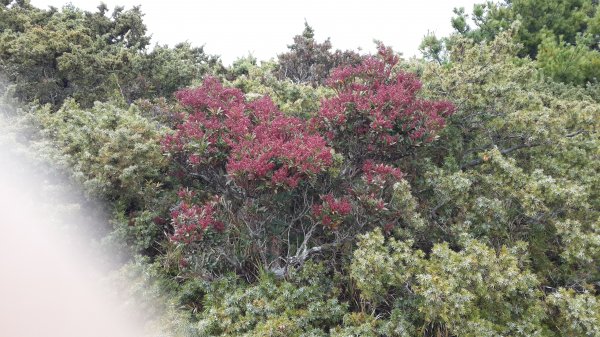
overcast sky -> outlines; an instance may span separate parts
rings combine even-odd
[[[362,49],[369,52],[374,50],[373,39],[380,40],[408,57],[418,54],[418,46],[422,38],[429,30],[442,37],[451,31],[450,22],[453,8],[462,6],[469,10],[481,0],[394,0],[240,0],[186,1],[182,0],[158,1],[126,0],[104,0],[111,10],[116,4],[128,7],[141,4],[149,32],[153,37],[153,43],[172,45],[186,40],[195,45],[205,45],[207,52],[220,55],[226,64],[250,52],[260,60],[269,59],[286,50],[286,46],[292,42],[293,36],[302,32],[305,19],[315,30],[316,39],[321,41],[330,36],[334,49]],[[100,0],[30,0],[35,6],[43,8],[50,6],[60,7],[70,2],[76,6],[88,10],[95,10]]]

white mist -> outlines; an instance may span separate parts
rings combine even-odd
[[[74,202],[71,196],[65,198],[51,189],[62,186],[64,182],[47,174],[40,175],[38,168],[23,155],[27,148],[7,136],[6,123],[0,111],[0,337],[127,337],[146,336],[149,332],[143,332],[142,325],[134,319],[134,314],[124,310],[122,304],[130,300],[116,297],[115,292],[101,283],[106,267],[97,262],[107,259],[98,258],[94,248],[88,243],[92,242],[89,232],[79,230],[84,222],[88,225],[106,225],[106,220],[101,217],[94,219],[89,216],[95,210],[79,209],[83,203]],[[69,208],[76,210],[69,213]]]

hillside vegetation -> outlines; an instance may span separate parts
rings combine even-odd
[[[477,4],[470,13],[458,8],[451,22],[456,31],[448,37],[425,36],[421,47],[424,57],[407,60],[381,42],[373,55],[333,49],[331,41],[316,41],[308,23],[284,53],[261,63],[249,55],[225,67],[217,57],[189,44],[151,47],[140,9],[98,7],[94,13],[73,7],[37,9],[26,0],[0,0],[0,72],[10,84],[4,88],[6,100],[18,101],[22,109],[11,114],[28,133],[25,141],[56,166],[64,168],[89,196],[108,202],[112,229],[101,241],[118,249],[128,261],[117,276],[129,284],[123,296],[141,296],[137,310],[151,312],[153,321],[169,336],[600,336],[600,44],[600,13],[596,0],[518,0]],[[161,310],[148,308],[157,301]]]

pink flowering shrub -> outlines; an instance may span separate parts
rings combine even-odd
[[[207,165],[222,165],[227,159],[231,146],[237,142],[245,133],[249,127],[250,122],[245,110],[246,104],[242,91],[236,89],[224,88],[216,78],[209,77],[204,81],[202,86],[198,88],[179,91],[176,96],[180,103],[192,111],[189,115],[177,128],[175,134],[166,136],[163,140],[163,149],[170,154],[178,156],[182,164],[194,166]]]
[[[350,215],[352,210],[352,206],[348,199],[344,198],[335,198],[331,193],[321,196],[322,203],[313,205],[312,213],[315,218],[324,226],[333,230],[337,229],[346,216]]]
[[[216,197],[202,205],[196,204],[192,201],[195,195],[192,191],[186,190],[181,190],[178,194],[180,198],[179,204],[171,210],[172,223],[174,228],[174,232],[172,236],[172,240],[188,244],[201,240],[205,231],[212,229],[219,232],[223,230],[224,226],[222,222],[216,219],[215,209],[220,198]]]
[[[294,188],[303,180],[322,172],[332,163],[331,151],[322,137],[318,134],[307,130],[307,123],[300,119],[283,115],[268,97],[248,102],[240,90],[223,87],[215,78],[207,78],[201,87],[178,92],[177,97],[183,106],[192,109],[192,113],[177,129],[175,133],[164,138],[163,147],[166,151],[181,156],[183,166],[200,170],[224,168],[226,175],[240,186],[247,189],[267,186],[271,187]]]
[[[369,184],[374,184],[380,186],[382,186],[391,179],[397,181],[401,179],[403,175],[399,168],[394,167],[390,165],[384,164],[381,163],[377,164],[370,160],[364,162],[362,169],[363,173],[363,179]]]
[[[337,96],[322,101],[317,123],[338,150],[369,158],[385,158],[393,160],[401,157],[412,146],[421,142],[431,142],[435,137],[436,133],[445,126],[445,118],[455,111],[452,103],[445,101],[432,101],[418,98],[417,94],[421,88],[421,83],[414,74],[403,72],[394,73],[393,69],[400,59],[391,50],[380,45],[378,57],[368,57],[359,65],[334,69],[327,83],[337,91]]]
[[[433,141],[455,107],[449,102],[428,100],[417,97],[421,84],[415,75],[394,71],[399,59],[388,49],[381,46],[377,57],[366,58],[361,64],[334,70],[328,82],[338,94],[321,102],[321,109],[309,120],[283,114],[268,96],[249,101],[239,89],[225,88],[216,78],[207,78],[199,88],[181,90],[176,96],[187,112],[172,134],[163,139],[163,149],[172,160],[175,181],[185,188],[178,196],[178,203],[172,208],[171,221],[173,227],[172,242],[193,248],[194,254],[211,249],[210,256],[222,256],[239,271],[246,268],[249,260],[269,268],[301,263],[313,252],[321,251],[320,245],[331,247],[352,239],[360,232],[379,225],[387,232],[400,224],[401,211],[393,201],[394,184],[405,177],[398,165],[403,157],[421,143]]]
[[[270,121],[266,121],[255,127],[250,135],[240,140],[232,149],[227,165],[227,172],[240,186],[249,189],[252,182],[261,182],[270,187],[296,188],[301,180],[317,175],[332,164],[332,155],[324,140],[320,135],[307,133],[305,122],[297,118],[279,116]]]

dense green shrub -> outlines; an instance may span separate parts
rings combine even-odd
[[[337,290],[331,281],[323,277],[327,274],[324,267],[307,263],[301,272],[291,274],[288,281],[281,281],[268,274],[262,274],[256,284],[250,285],[230,277],[215,282],[206,290],[203,305],[206,309],[199,317],[198,323],[199,335],[212,336],[325,336],[330,328],[339,325],[347,311],[347,305],[339,302],[336,298]]]
[[[468,240],[461,243],[464,248],[458,252],[454,251],[446,244],[435,245],[427,259],[422,251],[412,249],[412,241],[401,242],[390,238],[387,243],[379,230],[362,237],[352,263],[351,274],[361,292],[361,297],[375,308],[383,304],[394,306],[400,310],[417,318],[412,324],[421,328],[412,332],[412,336],[418,334],[476,336],[515,335],[529,336],[541,333],[540,321],[545,317],[539,299],[541,295],[537,288],[538,280],[527,268],[527,257],[522,246],[511,249],[503,246],[498,252],[475,240]]]
[[[508,35],[498,37],[489,45],[473,45],[463,39],[450,53],[453,64],[446,66],[428,64],[422,75],[432,93],[461,103],[441,136],[442,141],[448,144],[445,151],[431,148],[432,159],[438,166],[434,168],[423,167],[426,183],[423,187],[431,193],[425,196],[429,203],[431,220],[446,229],[439,236],[445,241],[465,233],[477,237],[483,237],[496,245],[509,244],[518,240],[528,241],[536,270],[551,280],[552,286],[595,281],[599,274],[589,265],[591,274],[579,272],[585,260],[596,259],[584,253],[594,251],[598,214],[598,141],[597,132],[600,110],[598,103],[584,92],[565,87],[549,87],[538,80],[533,63],[514,60],[515,46]],[[575,248],[575,242],[569,236],[577,231],[582,242],[592,246]],[[573,249],[578,251],[579,260],[573,264],[559,257],[572,256]],[[567,231],[565,223],[572,224]]]
[[[104,101],[117,97],[129,103],[139,98],[147,98],[157,95],[170,97],[173,92],[209,72],[218,71],[222,67],[217,57],[207,55],[202,48],[194,48],[187,44],[180,44],[172,48],[157,46],[151,51],[147,50],[150,40],[142,19],[143,15],[138,6],[128,10],[118,6],[108,17],[108,8],[102,3],[96,12],[87,12],[70,5],[57,9],[42,10],[31,6],[28,1],[10,1],[0,4],[0,70],[15,87],[15,96],[24,102],[37,101],[42,104],[51,103],[56,110],[68,97],[75,98],[81,106],[90,107],[97,101]]]
[[[440,62],[446,61],[446,52],[455,41],[456,36],[466,37],[477,42],[490,42],[507,30],[514,29],[514,40],[519,45],[516,53],[519,57],[537,59],[539,67],[545,75],[550,76],[553,80],[580,85],[598,82],[598,63],[600,59],[599,45],[600,41],[600,13],[597,1],[589,0],[548,1],[544,0],[503,0],[501,1],[489,1],[474,5],[472,13],[468,14],[462,7],[454,10],[455,16],[451,21],[456,33],[452,36],[439,38],[434,35],[427,35],[421,45],[421,50],[426,58]]]
[[[68,169],[73,177],[91,197],[99,197],[109,202],[110,207],[117,216],[114,220],[115,235],[130,240],[131,248],[135,251],[149,248],[160,240],[166,223],[161,218],[167,210],[164,204],[163,186],[168,183],[166,173],[167,163],[161,151],[159,140],[164,132],[164,128],[141,116],[137,107],[124,108],[112,103],[97,103],[91,108],[82,108],[74,100],[67,100],[58,111],[54,112],[47,106],[34,111],[29,120],[41,128],[42,135],[53,143],[37,142],[38,148],[58,164]]]
[[[31,6],[28,1],[0,5],[0,12],[6,24],[0,31],[0,69],[16,87],[16,96],[26,102],[36,100],[43,104],[49,103],[57,107],[68,97],[73,97],[86,106],[91,106],[95,100],[103,100],[112,95],[123,95],[122,88],[129,79],[129,72],[133,61],[149,42],[142,20],[142,15],[138,7],[125,11],[121,8],[117,8],[110,18],[106,16],[107,8],[102,4],[96,13],[84,12],[72,6],[66,6],[60,12],[56,9],[42,10]]]
[[[260,66],[256,64],[256,60],[249,58],[241,58],[234,62],[227,77],[231,80],[226,83],[241,90],[250,98],[254,99],[265,95],[269,96],[282,112],[289,114],[308,117],[318,111],[319,107],[319,103],[323,98],[332,96],[334,91],[329,88],[321,86],[314,87],[310,85],[301,83],[295,83],[288,79],[279,80],[274,74],[277,64],[272,62],[262,62]]]

